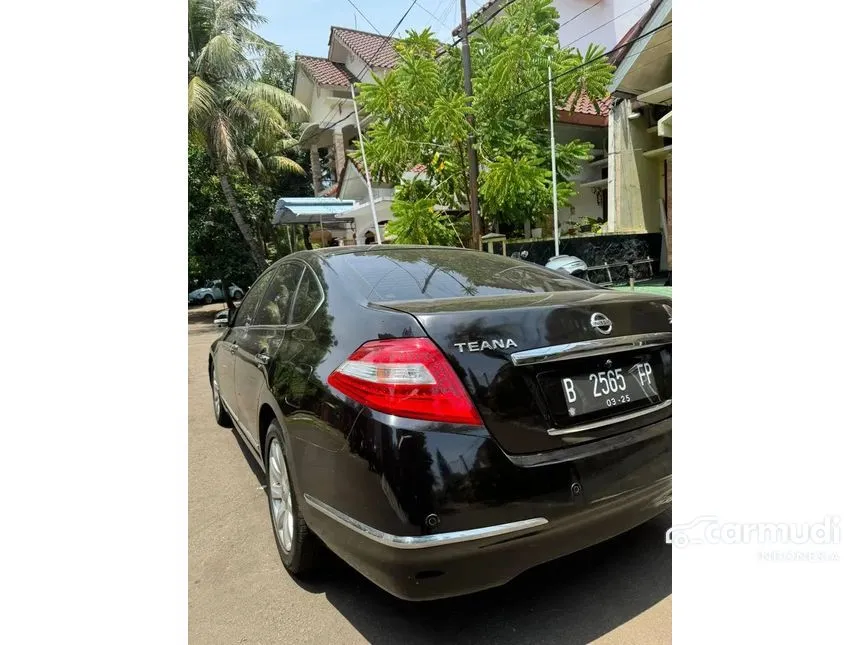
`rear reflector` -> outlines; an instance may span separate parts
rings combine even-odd
[[[474,405],[448,361],[432,341],[426,338],[402,338],[366,342],[329,376],[327,383],[359,403],[378,411],[410,418],[481,426],[482,422]]]

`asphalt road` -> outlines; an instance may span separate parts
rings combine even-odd
[[[284,569],[276,553],[261,478],[234,431],[219,428],[213,418],[206,370],[208,348],[218,333],[209,322],[223,305],[189,310],[189,563],[189,642],[193,644],[248,643],[402,644],[423,643],[620,643],[642,645],[671,643],[671,553],[663,538],[671,522],[668,513],[616,539],[529,571],[503,587],[465,597],[425,603],[407,603],[388,595],[332,555],[321,574],[309,583],[295,581]]]

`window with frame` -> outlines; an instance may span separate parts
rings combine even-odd
[[[274,275],[261,299],[253,324],[257,326],[286,325],[288,320],[290,308],[296,293],[304,268],[302,264],[295,262],[289,262],[276,269]]]
[[[298,288],[291,318],[291,324],[301,324],[307,322],[324,298],[324,296],[318,280],[313,271],[308,268],[304,274]]]
[[[257,307],[272,277],[271,271],[256,282],[245,296],[236,314],[234,326],[238,327],[252,324]]]

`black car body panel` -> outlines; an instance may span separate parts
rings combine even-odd
[[[528,568],[614,536],[656,516],[671,503],[671,299],[609,291],[528,263],[472,251],[434,247],[375,246],[296,253],[270,267],[248,292],[234,322],[212,346],[209,366],[216,372],[224,401],[241,434],[263,465],[263,435],[272,417],[278,420],[289,441],[288,462],[299,503],[310,528],[335,552],[379,585],[401,598],[426,599],[461,594],[502,584]],[[463,425],[408,418],[365,408],[328,384],[329,375],[366,341],[429,336],[452,365],[481,416],[483,425]],[[626,347],[609,355],[619,366],[649,360],[659,386],[654,398],[622,409],[589,413],[598,421],[580,432],[558,403],[561,376],[603,367],[608,356],[565,357],[545,363],[515,364],[514,353],[581,341],[646,335],[669,339],[652,347]],[[603,335],[590,324],[594,313],[611,318],[612,332]],[[525,528],[475,537],[474,531],[514,524]]]

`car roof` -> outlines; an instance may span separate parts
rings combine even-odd
[[[292,259],[308,259],[314,257],[324,257],[354,254],[362,254],[370,252],[384,255],[404,250],[422,249],[447,250],[461,252],[476,252],[472,249],[432,245],[402,245],[376,244],[372,245],[327,247],[316,249],[298,251],[277,260],[271,266],[275,266]]]

